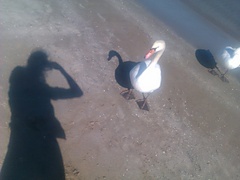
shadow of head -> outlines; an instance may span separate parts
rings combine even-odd
[[[37,75],[42,73],[49,68],[50,68],[49,63],[50,62],[48,58],[48,56],[46,52],[42,50],[39,50],[32,52],[27,61],[27,69],[31,71],[32,73]]]
[[[213,69],[215,68],[217,64],[214,58],[214,57],[210,51],[210,50],[199,49],[195,51],[195,54],[196,58],[200,64],[206,68]]]

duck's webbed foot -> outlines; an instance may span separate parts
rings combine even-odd
[[[220,75],[219,78],[224,82],[229,83],[229,81],[224,75]]]
[[[120,93],[123,97],[127,100],[135,99],[134,95],[132,91],[132,89],[127,89],[129,90],[125,90]]]
[[[149,111],[149,107],[147,102],[146,99],[140,99],[136,101],[140,109],[143,110]]]
[[[215,70],[211,69],[208,69],[208,72],[214,76],[218,75],[218,74]]]
[[[228,69],[225,71],[226,72],[222,74],[218,77],[224,82],[229,83],[229,81],[225,76],[228,71]]]
[[[143,110],[149,111],[149,107],[147,101],[147,99],[150,94],[150,93],[146,96],[145,97],[144,93],[142,93],[143,97],[143,99],[140,99],[136,101],[140,109]]]

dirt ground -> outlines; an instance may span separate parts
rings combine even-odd
[[[195,55],[195,48],[173,33],[169,28],[149,14],[136,3],[113,0],[84,0],[34,1],[30,0],[14,1],[0,0],[0,75],[0,112],[1,116],[0,125],[0,168],[2,167],[8,148],[10,132],[9,124],[11,114],[8,103],[9,78],[12,71],[16,66],[24,66],[31,52],[36,48],[40,47],[48,52],[52,61],[58,62],[72,77],[81,88],[84,94],[80,98],[52,101],[55,113],[65,132],[66,140],[58,139],[65,169],[66,179],[129,179],[133,180],[146,179],[240,179],[240,123],[239,118],[240,84],[234,77],[228,76],[230,83],[224,83],[219,78],[208,73],[206,69],[197,62]],[[150,112],[140,110],[134,100],[126,100],[119,94],[124,89],[115,81],[114,72],[118,65],[117,57],[108,62],[108,52],[113,49],[120,54],[124,61],[140,61],[156,39],[162,39],[166,41],[166,49],[159,63],[162,70],[162,86],[148,98]],[[47,81],[51,86],[68,87],[67,83],[60,73],[50,70],[47,74]],[[139,92],[133,91],[137,100],[142,97]]]

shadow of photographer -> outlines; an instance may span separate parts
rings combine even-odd
[[[41,50],[39,50],[32,53],[29,58],[25,67],[16,67],[12,72],[9,81],[10,85],[9,92],[9,103],[11,111],[11,118],[10,127],[11,131],[7,154],[6,155],[1,172],[0,179],[4,180],[19,179],[17,180],[38,179],[43,179],[60,180],[65,179],[64,167],[61,152],[58,144],[56,138],[61,138],[65,139],[65,133],[58,119],[55,117],[53,104],[51,104],[51,100],[65,99],[79,97],[83,95],[83,93],[81,89],[71,77],[58,63],[49,61],[47,53]],[[68,89],[56,87],[50,87],[46,82],[44,74],[46,70],[56,69],[64,76],[68,83],[69,87]]]

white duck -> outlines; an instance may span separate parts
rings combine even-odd
[[[221,77],[224,78],[224,76],[228,71],[229,70],[234,69],[240,66],[240,48],[238,48],[236,49],[229,46],[227,46],[224,50],[221,57],[223,65],[226,69],[225,73],[221,74]]]
[[[158,62],[163,53],[165,49],[165,41],[161,40],[157,40],[153,45],[149,52],[146,54],[145,59],[147,59],[154,54],[156,54],[155,55],[154,59],[150,60],[146,60],[139,63],[130,71],[130,80],[133,87],[135,89],[142,93],[143,93],[143,100],[138,100],[137,102],[141,110],[142,109],[148,110],[148,108],[146,104],[146,100],[149,95],[155,90],[159,88],[161,84],[161,71],[160,66]],[[144,93],[149,93],[147,97],[145,97]]]

